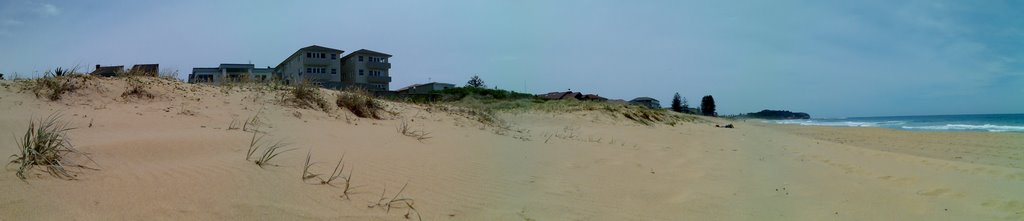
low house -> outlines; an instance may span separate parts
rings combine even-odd
[[[454,86],[456,85],[447,83],[431,82],[432,83],[418,84],[414,84],[397,90],[396,93],[399,94],[412,95],[425,94],[429,94],[434,92],[456,87]]]
[[[583,95],[581,99],[580,97],[580,100],[589,101],[594,101],[603,102],[608,101],[608,99],[595,94],[585,94],[587,95]]]
[[[647,97],[639,97],[629,101],[629,104],[643,106],[654,109],[658,109],[661,108],[660,103],[659,101],[653,98]]]
[[[136,64],[130,69],[128,73],[131,75],[138,76],[151,76],[155,77],[158,76],[159,68],[159,64]]]
[[[567,92],[553,92],[545,94],[538,95],[541,99],[548,100],[571,100],[592,101],[607,101],[608,99],[595,94],[583,94],[579,92],[565,91]]]
[[[272,68],[257,68],[252,64],[226,64],[221,64],[217,67],[205,68],[198,67],[193,69],[192,74],[189,74],[188,79],[188,83],[211,83],[216,84],[228,82],[260,82],[272,80]]]
[[[548,100],[565,100],[569,99],[574,100],[580,100],[583,98],[583,94],[579,92],[565,91],[567,92],[551,92],[546,94],[538,95],[541,99]]]
[[[90,75],[97,76],[107,77],[111,77],[116,76],[124,72],[124,66],[102,66],[98,64],[97,64],[94,71],[90,73]]]

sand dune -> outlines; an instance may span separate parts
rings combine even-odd
[[[38,98],[8,80],[0,83],[0,147],[0,155],[16,154],[15,140],[27,127],[29,119],[58,112],[77,129],[70,131],[73,144],[90,155],[101,170],[83,170],[74,181],[61,180],[35,170],[24,182],[14,175],[16,167],[9,164],[0,176],[0,213],[3,220],[386,220],[406,220],[407,208],[369,208],[386,189],[386,197],[408,183],[402,195],[415,200],[415,208],[427,220],[1024,220],[1024,133],[932,133],[856,128],[833,128],[773,125],[703,118],[691,123],[644,125],[597,110],[573,112],[515,111],[500,112],[499,117],[509,123],[509,128],[493,127],[435,107],[387,102],[388,109],[394,112],[383,120],[357,118],[344,110],[311,110],[282,105],[276,91],[192,85],[159,79],[143,79],[155,99],[121,97],[127,85],[122,79],[92,79],[90,85],[55,102]],[[259,114],[266,140],[286,141],[294,151],[286,152],[273,162],[279,165],[261,168],[244,158],[252,133],[228,127]],[[328,174],[342,153],[353,172],[354,191],[349,199],[340,198],[342,189],[300,180],[306,153],[311,153],[314,171]],[[430,139],[421,141],[395,132],[403,121],[415,129],[430,133]],[[719,123],[736,123],[737,129],[714,128]]]

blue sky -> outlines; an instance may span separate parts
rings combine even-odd
[[[259,66],[274,66],[297,49],[314,44],[351,51],[364,48],[393,54],[392,89],[429,80],[461,84],[477,73],[491,86],[534,93],[571,89],[624,100],[649,95],[667,105],[676,91],[695,103],[704,95],[714,94],[721,114],[730,114],[770,109],[785,109],[808,112],[817,117],[988,113],[1024,113],[1024,4],[1009,1],[572,1],[193,1],[51,1],[7,0],[0,2],[0,74],[33,76],[54,67],[147,63],[159,63],[163,69],[178,69],[184,77],[195,67],[251,62]]]

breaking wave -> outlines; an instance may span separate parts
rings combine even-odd
[[[940,126],[903,126],[902,129],[921,130],[957,130],[962,131],[966,130],[971,131],[978,131],[1001,132],[1024,132],[1024,126],[1017,126],[997,125],[987,124],[981,125],[959,124],[947,124]]]

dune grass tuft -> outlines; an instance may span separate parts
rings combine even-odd
[[[269,162],[281,154],[287,152],[294,150],[295,148],[283,149],[289,145],[280,141],[271,143],[262,141],[263,136],[257,137],[257,133],[254,132],[247,151],[246,160],[251,160],[261,168],[267,165],[275,165]],[[254,155],[262,149],[262,155],[255,155],[257,157],[253,159]]]
[[[15,158],[10,163],[20,165],[16,174],[22,180],[26,179],[25,173],[36,166],[45,166],[47,172],[51,175],[58,178],[71,180],[77,177],[66,169],[72,167],[88,168],[83,166],[69,163],[65,159],[68,154],[80,154],[84,156],[86,155],[74,148],[66,133],[74,128],[69,127],[67,122],[60,121],[60,114],[53,114],[48,117],[30,121],[29,127],[25,134],[18,142],[20,153],[11,156]]]
[[[52,101],[60,100],[64,94],[73,92],[81,88],[83,82],[91,78],[91,76],[79,74],[76,72],[78,68],[64,69],[59,67],[54,70],[45,72],[43,77],[29,80],[20,81],[21,90],[26,91],[31,91],[37,97],[45,97]]]
[[[415,200],[411,198],[401,197],[401,195],[405,188],[407,187],[408,183],[406,183],[394,196],[390,198],[386,197],[386,186],[377,202],[369,205],[370,208],[379,207],[384,208],[388,214],[392,208],[399,208],[400,206],[404,206],[408,209],[406,214],[404,216],[406,219],[410,218],[412,213],[415,213],[418,219],[416,220],[423,220],[419,213],[414,206]]]
[[[328,108],[329,103],[324,99],[318,87],[310,83],[303,83],[291,88],[290,93],[290,97],[288,97],[284,100],[290,102],[299,107],[304,108],[316,109],[326,111]]]
[[[140,80],[133,76],[130,76],[126,78],[127,85],[125,91],[121,95],[122,98],[127,98],[131,97],[136,98],[142,98],[152,99],[156,96],[147,89],[146,85]]]
[[[349,194],[353,187],[352,185],[352,175],[354,170],[350,168],[347,176],[344,176],[345,167],[346,165],[344,162],[345,155],[343,154],[333,170],[326,179],[321,178],[322,174],[314,173],[308,170],[317,163],[310,160],[311,152],[309,152],[305,161],[302,178],[304,182],[310,179],[316,178],[320,180],[319,184],[324,185],[335,186],[333,182],[339,179],[343,180],[342,193],[341,197],[349,200]]]
[[[396,130],[399,131],[397,132],[406,136],[415,138],[419,141],[423,141],[431,138],[429,132],[425,132],[421,130],[413,129],[411,127],[407,122],[403,120],[400,123]]]
[[[381,119],[380,111],[384,108],[381,103],[374,98],[364,89],[357,87],[350,87],[342,93],[338,95],[336,102],[337,106],[346,108],[355,115],[362,118],[366,118]]]

